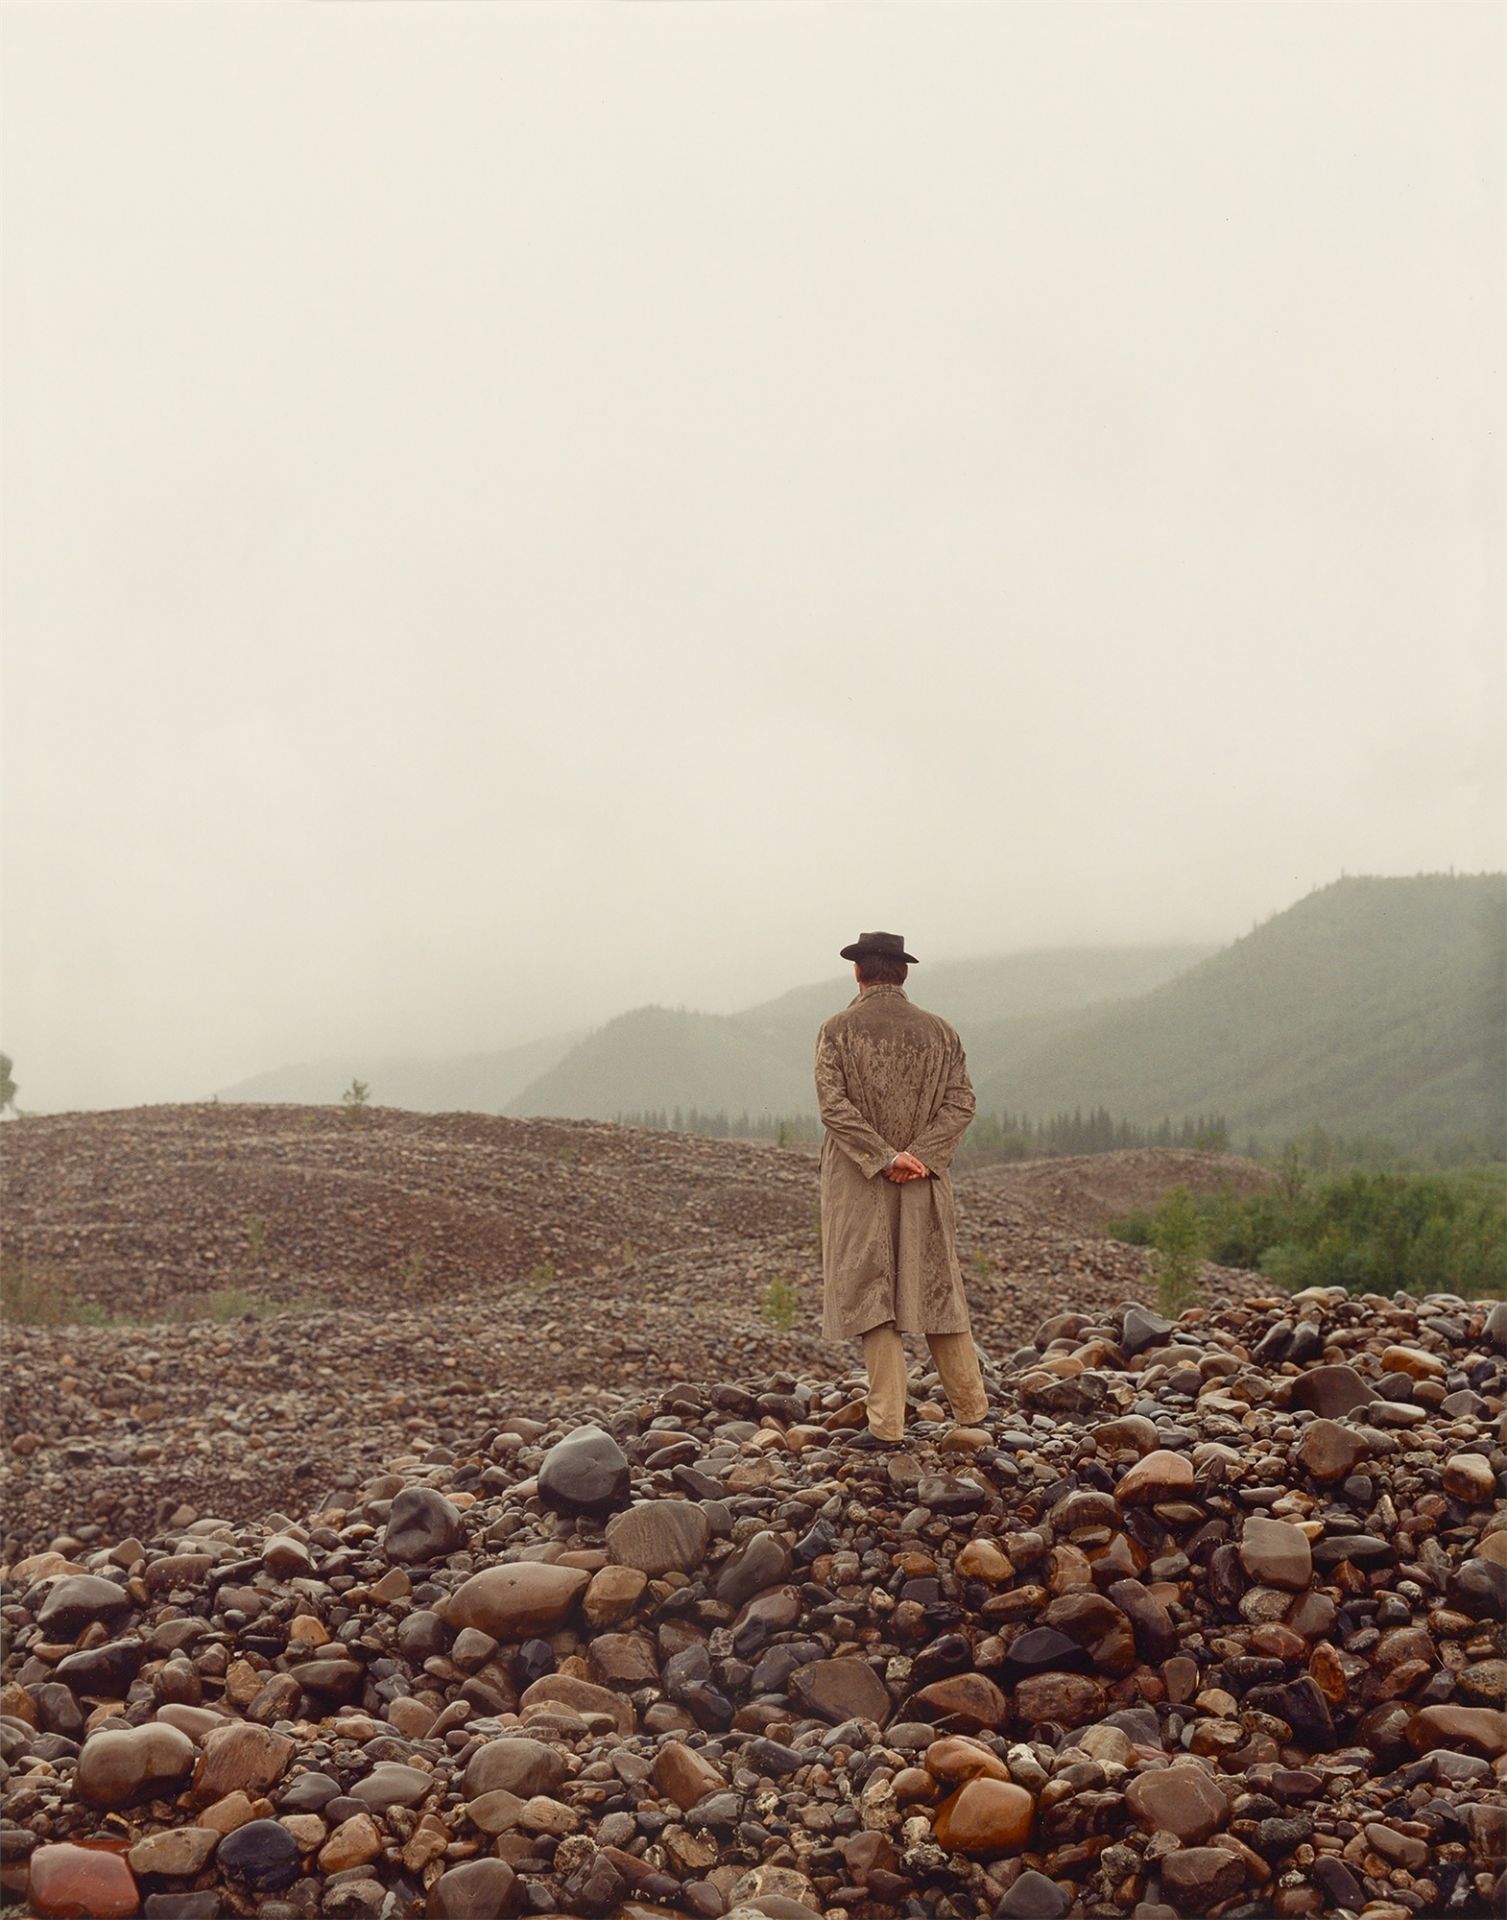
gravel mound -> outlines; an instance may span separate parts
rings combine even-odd
[[[516,1410],[549,1419],[587,1393],[628,1397],[683,1378],[765,1377],[782,1369],[835,1379],[851,1355],[821,1344],[815,1153],[601,1125],[373,1110],[352,1124],[339,1109],[201,1105],[39,1118],[0,1129],[8,1215],[7,1250],[40,1282],[138,1324],[7,1327],[2,1551],[11,1559],[62,1541],[63,1551],[212,1514],[235,1523],[337,1497],[376,1462],[403,1451],[451,1448]],[[1270,1177],[1252,1163],[1208,1152],[1138,1152],[992,1168],[958,1180],[959,1237],[978,1338],[988,1354],[1006,1353],[1064,1301],[1089,1313],[1149,1295],[1143,1251],[1096,1236],[1108,1214],[1155,1200],[1175,1182],[1246,1189]],[[195,1320],[229,1287],[290,1311]],[[1210,1299],[1242,1299],[1257,1281],[1210,1266],[1203,1278]],[[772,1287],[789,1306],[770,1320]]]

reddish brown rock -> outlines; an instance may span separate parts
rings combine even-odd
[[[688,1811],[709,1794],[724,1790],[727,1784],[725,1778],[710,1761],[679,1741],[671,1741],[661,1749],[654,1762],[653,1779],[658,1793],[672,1800],[683,1810]]]
[[[1198,1846],[1227,1823],[1230,1805],[1210,1774],[1200,1766],[1181,1764],[1139,1772],[1126,1788],[1126,1803],[1134,1817],[1147,1831],[1171,1833],[1185,1845]]]
[[[1071,1728],[1103,1717],[1106,1705],[1103,1685],[1090,1676],[1057,1672],[1049,1672],[1026,1677],[1015,1687],[1013,1704],[1016,1716],[1027,1725],[1053,1722]]]
[[[938,1844],[948,1850],[986,1857],[1023,1850],[1029,1842],[1035,1807],[1030,1793],[1013,1783],[978,1776],[968,1782],[938,1809],[933,1822]]]
[[[120,1852],[110,1849],[61,1843],[40,1846],[31,1856],[28,1902],[35,1914],[49,1920],[122,1920],[139,1912],[139,1897],[135,1879]]]
[[[499,1640],[516,1640],[553,1630],[567,1619],[591,1578],[585,1570],[534,1561],[508,1563],[483,1570],[467,1579],[450,1598],[446,1614],[452,1628],[474,1628]]]
[[[911,1704],[921,1716],[929,1719],[950,1720],[966,1732],[1004,1727],[1008,1716],[1008,1702],[999,1688],[985,1676],[977,1673],[964,1673],[943,1679],[923,1688],[913,1696]]]
[[[1128,1468],[1115,1487],[1115,1497],[1123,1504],[1154,1502],[1183,1496],[1194,1491],[1195,1479],[1192,1461],[1186,1454],[1159,1447],[1144,1455]]]

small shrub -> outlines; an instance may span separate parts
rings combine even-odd
[[[767,1323],[782,1331],[789,1331],[800,1317],[800,1302],[798,1288],[787,1277],[777,1276],[769,1284],[758,1308],[759,1316]]]
[[[552,1284],[557,1276],[552,1259],[546,1258],[535,1263],[527,1275],[527,1290],[531,1293],[535,1293]]]
[[[364,1119],[370,1096],[370,1084],[354,1077],[350,1086],[342,1093],[341,1098],[347,1123],[358,1124]]]
[[[972,1265],[975,1276],[981,1281],[987,1280],[993,1274],[993,1263],[986,1251],[979,1249],[973,1256]]]
[[[421,1250],[414,1250],[403,1263],[399,1270],[399,1277],[405,1286],[412,1289],[417,1289],[422,1281],[425,1269],[425,1256]]]
[[[1147,1208],[1135,1208],[1130,1214],[1110,1221],[1105,1230],[1109,1236],[1128,1244],[1146,1247],[1153,1245],[1154,1216]]]
[[[1187,1187],[1180,1185],[1173,1189],[1155,1215],[1152,1232],[1152,1271],[1156,1281],[1159,1311],[1172,1320],[1201,1299],[1197,1278],[1205,1241],[1204,1228],[1194,1199]]]

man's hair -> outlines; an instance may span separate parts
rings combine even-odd
[[[858,975],[861,984],[868,985],[886,984],[903,985],[908,975],[908,965],[893,955],[866,952],[857,959]]]

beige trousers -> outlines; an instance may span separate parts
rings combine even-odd
[[[907,1365],[903,1340],[892,1321],[866,1331],[862,1337],[863,1356],[868,1376],[868,1421],[871,1431],[887,1441],[904,1438]],[[984,1420],[987,1412],[987,1399],[980,1372],[972,1332],[927,1334],[927,1343],[956,1422],[967,1426]]]

